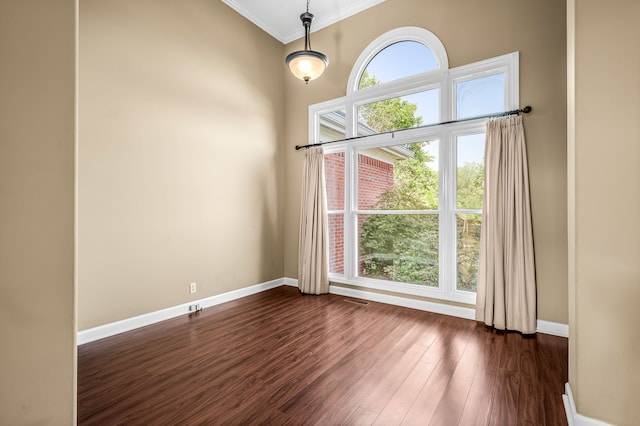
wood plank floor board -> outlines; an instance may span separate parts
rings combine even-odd
[[[374,425],[380,426],[399,425],[403,422],[406,416],[435,369],[436,364],[425,362],[419,362],[412,370],[410,374],[405,380],[397,391],[395,392],[374,423]]]
[[[491,399],[487,395],[470,390],[467,396],[463,410],[460,418],[458,424],[462,426],[485,426],[487,423],[491,406]]]
[[[357,347],[345,354],[333,368],[328,370],[282,406],[281,410],[295,416],[305,422],[314,417],[320,418],[329,403],[344,394],[381,360],[385,358],[389,351],[394,345],[409,329],[408,323],[404,320],[396,327],[389,321],[382,322],[376,322],[374,327],[369,329],[373,333]]]
[[[498,332],[472,321],[373,302],[358,301],[338,295],[304,296],[292,287],[280,287],[206,309],[197,314],[186,315],[78,347],[78,425],[239,425],[372,424],[389,426],[402,424],[465,425],[566,425],[561,397],[567,377],[567,339],[544,335],[524,337],[518,333]]]
[[[373,424],[377,417],[378,413],[370,411],[359,406],[350,417],[346,420],[344,424],[350,426],[368,426]]]
[[[518,373],[499,366],[496,379],[497,384],[494,389],[492,397],[492,404],[489,419],[489,425],[513,425],[517,424],[517,405],[519,396],[519,385],[520,379]]]
[[[491,399],[496,383],[499,363],[505,350],[504,333],[494,332],[480,325],[477,328],[479,336],[479,344],[482,349],[478,353],[479,357],[472,383],[471,392],[483,393]]]
[[[359,406],[378,413],[382,411],[398,388],[399,388],[413,370],[422,357],[426,349],[423,346],[415,345],[404,353],[391,352],[391,356],[387,357],[388,363],[385,374],[371,377],[371,384],[365,388],[367,392],[361,392],[363,397],[359,404]]]
[[[458,423],[463,411],[471,385],[471,379],[460,375],[456,376],[454,372],[437,406],[429,425],[438,426],[445,426]]]
[[[435,413],[437,408],[449,385],[452,375],[456,368],[456,361],[442,358],[438,363],[403,420],[402,425],[420,425],[429,424]]]
[[[351,414],[359,408],[372,412],[378,413],[386,406],[394,391],[399,388],[406,379],[413,371],[415,366],[426,349],[422,346],[416,345],[404,353],[398,352],[396,347],[382,358],[376,366],[364,374],[359,382],[354,385],[331,410],[327,410],[320,419],[318,423],[327,425],[340,424],[350,418]]]

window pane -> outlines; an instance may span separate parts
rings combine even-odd
[[[428,141],[404,145],[399,145],[368,149],[360,151],[358,155],[357,182],[357,205],[359,210],[434,210],[438,208],[438,141]]]
[[[329,211],[340,210],[344,210],[344,181],[345,171],[344,152],[338,152],[330,154],[325,154],[324,158],[325,178],[327,201],[327,207]]]
[[[489,76],[461,82],[456,84],[457,104],[457,119],[479,116],[499,112],[503,112],[505,109],[504,101],[505,93],[504,73]]]
[[[434,55],[430,49],[421,43],[413,41],[403,41],[392,44],[380,51],[369,63],[365,69],[360,79],[359,88],[362,88],[391,81],[398,79],[432,70],[438,69],[439,65]]]
[[[329,230],[329,273],[344,274],[344,214],[340,213],[340,214],[328,214]]]
[[[427,124],[437,123],[439,119],[439,88],[430,90],[362,105],[358,107],[358,121],[357,136],[365,136],[390,131],[409,128]]]
[[[457,290],[476,292],[479,256],[479,250],[482,214],[457,214]]]
[[[484,156],[485,134],[466,135],[457,137],[457,208],[462,209],[481,209],[483,204],[484,166]]]
[[[438,215],[412,215],[379,214],[375,215],[358,215],[358,237],[359,249],[358,276],[434,287],[438,287],[438,271],[439,267],[438,250]]]
[[[319,127],[318,142],[326,142],[340,140],[345,138],[345,113],[344,109],[342,109],[319,115]]]

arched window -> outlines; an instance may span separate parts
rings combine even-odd
[[[518,52],[449,70],[447,54],[444,46],[434,34],[422,28],[404,27],[382,34],[362,52],[352,68],[345,97],[310,106],[310,143],[335,141],[325,146],[325,170],[330,230],[330,275],[332,281],[390,291],[474,303],[482,212],[485,119],[445,124],[440,123],[518,108]]]
[[[439,64],[430,49],[423,44],[415,41],[401,41],[386,47],[375,55],[367,65],[363,72],[361,73],[357,88],[360,89],[374,85],[390,82],[401,78],[419,74],[439,68]],[[402,67],[392,66],[388,65],[402,63]],[[410,62],[405,62],[407,58],[412,58]]]
[[[371,80],[375,78],[376,84],[382,84],[431,71],[448,69],[448,58],[444,46],[436,36],[426,29],[415,27],[404,27],[387,32],[372,42],[360,55],[352,69],[347,89],[347,93],[371,86]],[[363,86],[363,80],[370,83]]]

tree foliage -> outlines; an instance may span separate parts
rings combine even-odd
[[[400,98],[392,98],[364,105],[359,108],[359,121],[365,124],[378,133],[400,129],[410,128],[422,124],[422,116],[415,116],[417,109],[417,104],[409,102]],[[379,81],[374,76],[370,76],[365,69],[361,77],[360,84],[360,88],[363,88],[379,84]]]
[[[369,215],[363,223],[360,251],[363,260],[361,273],[375,278],[434,286],[438,286],[438,215],[431,215],[391,214],[393,215]],[[423,150],[429,142],[420,142],[405,146],[411,157],[397,161],[394,165],[394,186],[382,193],[376,207],[381,210],[430,210],[437,209],[438,201],[438,180],[437,171],[427,166],[434,159]]]
[[[483,201],[484,168],[483,164],[475,162],[465,163],[462,167],[458,167],[457,172],[457,204],[459,209],[477,209],[482,207]]]

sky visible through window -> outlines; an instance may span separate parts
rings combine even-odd
[[[378,53],[369,63],[366,68],[369,75],[375,77],[381,84],[416,74],[439,69],[439,64],[430,49],[421,43],[412,41],[404,41],[390,45]],[[458,83],[456,87],[457,118],[466,118],[504,111],[504,74],[501,73]],[[429,90],[405,96],[401,98],[417,105],[416,115],[422,117],[422,125],[437,123],[441,121],[439,109],[439,90]],[[464,149],[457,149],[458,164],[462,165],[467,162],[476,162],[484,157],[484,134],[473,136],[475,143],[464,143]],[[438,144],[428,147],[429,154],[435,157],[436,168],[438,163]]]
[[[367,72],[381,83],[385,83],[416,74],[439,69],[439,65],[434,55],[429,48],[421,43],[413,41],[402,41],[391,45],[380,51],[369,63],[366,68]],[[417,115],[423,117],[423,124],[435,123],[439,122],[439,100],[437,91],[428,91],[417,94],[404,96],[401,98],[418,105]]]
[[[421,73],[439,68],[439,64],[430,49],[421,43],[412,41],[403,41],[391,45],[382,50],[366,65],[370,75],[374,75],[382,84],[391,81],[401,78]]]
[[[457,162],[459,166],[469,163],[484,163],[483,159],[484,157],[485,135],[484,133],[480,134],[476,134],[460,136],[458,137]]]
[[[456,92],[457,118],[469,118],[504,111],[505,107],[504,100],[504,72],[492,75],[473,79],[461,82],[456,85]]]

